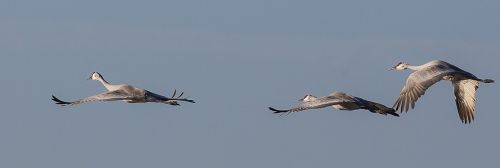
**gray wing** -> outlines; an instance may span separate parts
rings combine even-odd
[[[475,94],[478,87],[478,81],[474,80],[458,80],[460,81],[453,82],[454,88],[456,106],[457,106],[459,116],[462,122],[466,124],[470,123],[474,120],[475,104]]]
[[[401,89],[400,95],[393,106],[396,110],[396,112],[399,108],[401,112],[405,111],[407,112],[410,108],[411,103],[411,108],[415,108],[415,104],[419,97],[425,94],[425,91],[431,86],[442,79],[445,76],[450,74],[454,72],[454,70],[441,65],[436,65],[423,70],[416,71],[409,75],[406,81],[406,83],[402,90]]]
[[[353,102],[359,106],[359,108],[369,110],[370,112],[377,113],[385,115],[389,114],[400,117],[399,116],[396,112],[395,114],[395,110],[379,103],[374,102],[366,100],[362,98],[350,95],[343,93],[339,93],[341,94],[334,94],[339,97],[344,98],[347,100],[350,100],[350,102]]]
[[[92,96],[88,97],[78,100],[70,102],[63,101],[54,96],[52,96],[52,100],[56,102],[56,104],[65,105],[75,105],[89,102],[94,101],[108,101],[125,100],[129,100],[133,98],[126,92],[122,90],[116,90],[114,91],[106,92],[102,93]]]
[[[347,94],[343,92],[333,92],[329,95],[332,96],[338,99],[341,99],[345,101],[359,101],[356,99],[358,99],[357,97]]]
[[[284,110],[280,110],[270,107],[268,108],[271,110],[275,112],[275,113],[292,112],[298,112],[311,109],[315,109],[322,108],[338,104],[350,101],[345,99],[334,97],[336,96],[325,96],[327,97],[322,97],[317,99],[317,100],[307,102],[303,102],[298,105],[297,106],[290,109]]]
[[[347,101],[348,100],[349,102],[353,102],[359,106],[361,108],[371,110],[374,108],[374,104],[378,104],[379,103],[372,102],[359,97],[354,96],[341,92],[338,92],[331,94],[337,97],[337,98],[341,98]],[[381,105],[380,103],[379,105]]]

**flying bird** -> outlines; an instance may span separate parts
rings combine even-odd
[[[400,62],[389,70],[404,70],[409,69],[415,71],[409,75],[403,88],[393,107],[401,112],[405,111],[406,112],[411,108],[413,109],[418,98],[422,96],[429,87],[441,80],[450,80],[454,88],[455,100],[458,113],[463,124],[471,123],[474,119],[476,97],[474,97],[479,86],[479,82],[486,83],[494,83],[494,80],[490,79],[481,79],[472,74],[444,61],[438,60],[434,60],[419,66],[413,66],[407,63]]]
[[[322,97],[316,97],[312,95],[305,95],[304,98],[300,99],[298,105],[292,108],[284,110],[280,110],[270,107],[268,108],[275,113],[285,113],[298,112],[311,109],[317,109],[331,106],[338,110],[346,110],[350,111],[352,110],[363,109],[368,110],[373,113],[377,113],[385,115],[389,114],[400,117],[399,116],[394,109],[385,106],[381,104],[365,100],[361,98],[349,95],[345,93],[341,92],[334,92],[329,95]]]
[[[114,101],[121,100],[130,103],[144,103],[149,102],[162,103],[172,105],[180,105],[177,101],[183,101],[192,103],[196,103],[194,101],[186,98],[181,98],[183,91],[180,95],[176,96],[176,89],[171,97],[167,97],[157,94],[151,92],[147,90],[136,87],[126,84],[111,84],[106,81],[101,74],[97,72],[93,72],[89,80],[96,80],[102,83],[108,91],[103,93],[81,99],[74,101],[63,101],[53,95],[52,96],[52,100],[56,102],[56,104],[63,105],[75,105],[89,102],[94,101]]]

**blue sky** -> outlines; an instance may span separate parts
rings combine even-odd
[[[0,119],[0,167],[82,167],[180,167],[368,167],[493,167],[500,164],[500,136],[498,132],[500,115],[495,109],[498,91],[496,84],[481,85],[478,91],[476,121],[469,125],[461,124],[457,114],[450,82],[441,82],[430,88],[417,104],[416,108],[398,118],[373,114],[366,111],[339,111],[327,108],[280,117],[271,113],[266,107],[290,107],[305,94],[326,95],[335,90],[344,92],[388,105],[393,104],[409,72],[389,72],[384,70],[401,61],[417,65],[436,59],[445,60],[483,78],[499,79],[500,1],[390,1],[295,1],[273,0],[235,1],[224,0],[202,1],[137,1],[97,0],[77,1],[55,0],[42,1],[24,0],[5,0],[0,2],[0,72],[4,89],[0,101],[3,106]],[[65,100],[72,100],[105,91],[98,82],[85,80],[94,71],[99,71],[110,83],[128,83],[157,93],[169,95],[176,88],[198,102],[175,107],[158,104],[129,104],[121,102],[93,103],[70,107],[55,106],[49,97],[53,94]]]

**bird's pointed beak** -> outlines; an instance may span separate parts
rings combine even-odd
[[[88,79],[87,77],[87,80],[92,80],[92,76],[91,75]]]
[[[396,67],[392,67],[392,68],[387,69],[387,71],[392,71],[396,69]]]

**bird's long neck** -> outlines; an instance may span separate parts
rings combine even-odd
[[[104,86],[107,90],[111,90],[111,84],[108,82],[102,77],[97,80],[100,81]]]
[[[415,71],[417,71],[422,69],[425,67],[423,65],[417,66],[408,65],[407,68],[408,69]]]

